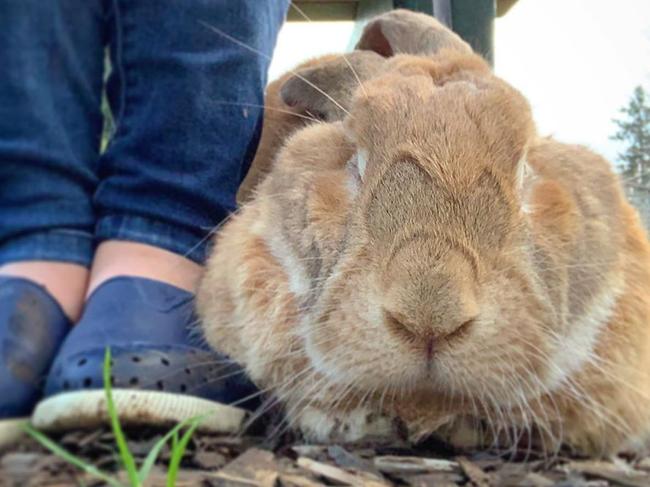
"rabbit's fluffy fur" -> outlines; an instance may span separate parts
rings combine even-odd
[[[455,35],[428,16],[396,10],[377,18],[366,27],[357,52],[315,60],[269,86],[268,104],[283,111],[267,110],[265,133],[252,176],[240,197],[247,202],[219,232],[197,300],[207,342],[243,365],[256,384],[285,407],[288,424],[315,440],[352,440],[368,434],[394,434],[405,429],[413,440],[435,432],[460,447],[535,441],[549,452],[563,443],[592,456],[647,448],[650,432],[650,246],[635,210],[629,205],[608,162],[584,148],[537,137],[527,101],[519,92],[492,74],[489,66]],[[314,123],[294,114],[321,119]]]

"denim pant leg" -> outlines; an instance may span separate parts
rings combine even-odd
[[[111,40],[113,70],[109,79],[108,96],[116,121],[116,132],[100,162],[100,182],[94,199],[98,213],[97,236],[100,240],[126,240],[149,244],[180,254],[200,263],[204,260],[209,232],[234,209],[236,190],[247,170],[259,138],[262,115],[263,93],[267,79],[267,71],[278,33],[290,0],[112,0],[114,21]],[[226,37],[238,38],[239,43]],[[215,29],[228,35],[219,35]]]
[[[3,66],[0,81],[0,263],[23,260],[50,260],[71,262],[88,265],[92,257],[94,222],[92,198],[96,184],[96,169],[102,124],[100,108],[103,71],[104,11],[102,0],[3,0],[0,9],[0,60]]]

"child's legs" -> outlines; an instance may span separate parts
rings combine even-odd
[[[256,147],[261,125],[263,97],[268,67],[277,35],[288,6],[288,0],[171,0],[163,2],[140,2],[113,0],[111,43],[113,68],[108,85],[109,100],[116,119],[116,133],[100,163],[100,183],[94,196],[98,215],[96,234],[101,242],[90,288],[115,275],[137,275],[165,281],[190,290],[204,260],[211,230],[235,209],[235,195]],[[257,54],[214,32],[209,25],[224,32],[263,54]],[[181,280],[172,280],[175,273]]]
[[[94,222],[92,198],[97,182],[96,170],[102,125],[100,108],[103,70],[104,18],[103,2],[99,0],[17,0],[3,3],[0,19],[0,58],[3,64],[3,74],[0,78],[0,273],[24,276],[45,285],[73,319],[78,313],[82,302],[88,267],[92,259]]]

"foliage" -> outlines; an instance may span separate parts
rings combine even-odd
[[[650,229],[650,97],[642,87],[636,87],[630,100],[627,105],[621,109],[622,118],[614,120],[619,130],[611,138],[623,143],[625,150],[619,154],[619,161],[626,193],[629,200],[638,210],[647,228]]]
[[[103,374],[107,408],[112,429],[119,453],[120,463],[127,473],[130,487],[141,487],[149,475],[163,447],[171,440],[171,457],[167,473],[167,487],[174,487],[180,464],[190,439],[202,420],[202,416],[191,418],[178,424],[159,440],[153,447],[138,469],[134,458],[128,447],[127,441],[121,426],[118,413],[113,399],[111,383],[111,358],[110,349],[106,349]],[[103,481],[112,487],[127,487],[121,481],[107,473],[100,470],[83,459],[71,453],[31,426],[26,424],[25,429],[35,440],[58,456],[90,475]],[[179,433],[183,428],[187,429],[179,439]]]
[[[623,165],[623,173],[627,181],[650,188],[650,97],[641,86],[637,86],[627,106],[621,109],[623,117],[614,121],[618,128],[617,132],[611,139],[623,142],[627,148],[618,156]]]

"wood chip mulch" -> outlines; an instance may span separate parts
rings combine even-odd
[[[288,487],[310,487],[335,485],[379,487],[396,486],[424,487],[429,486],[452,487],[459,486],[490,487],[494,486],[557,487],[604,487],[609,486],[650,487],[650,457],[641,459],[617,458],[612,461],[580,459],[560,455],[550,460],[539,457],[530,452],[505,455],[455,452],[444,445],[434,442],[424,443],[415,447],[404,444],[385,444],[370,441],[346,445],[307,445],[288,436],[271,442],[263,437],[247,436],[235,437],[196,435],[190,443],[177,480],[177,486]],[[40,487],[45,486],[100,486],[102,482],[96,480],[26,439],[9,451],[0,453],[0,486]],[[118,472],[118,463],[112,434],[105,430],[71,432],[57,439],[61,445],[105,471]],[[162,434],[153,432],[130,432],[129,448],[137,458],[143,459]],[[151,486],[164,486],[166,481],[166,463],[169,459],[169,450],[164,450],[146,485]],[[116,473],[126,483],[124,473]]]

